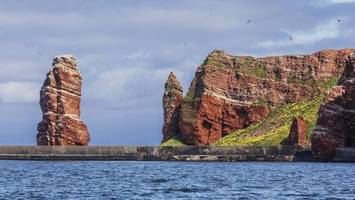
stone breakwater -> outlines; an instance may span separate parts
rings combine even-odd
[[[179,147],[140,146],[4,146],[0,147],[0,159],[5,160],[120,160],[143,161],[224,161],[226,162],[241,161],[312,161],[311,150],[301,150],[295,146],[280,146],[275,146],[261,147],[263,146],[237,147],[191,146]]]

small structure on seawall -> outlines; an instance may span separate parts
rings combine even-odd
[[[62,145],[88,145],[90,139],[87,127],[80,119],[80,108],[81,94],[82,78],[74,57],[70,55],[64,55],[54,57],[52,67],[48,73],[40,92],[40,104],[43,115],[42,121],[38,124],[37,145],[45,145],[49,146]]]
[[[312,146],[313,156],[318,159],[325,161],[329,161],[335,158],[337,148],[346,147],[350,147],[355,148],[355,68],[355,55],[351,55],[347,60],[345,69],[339,81],[339,85],[334,87],[328,91],[324,101],[319,110],[317,123],[312,136]]]

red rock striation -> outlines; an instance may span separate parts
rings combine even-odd
[[[173,72],[171,72],[165,84],[165,91],[163,97],[163,105],[164,115],[163,136],[163,142],[168,140],[175,136],[178,131],[178,121],[180,114],[180,109],[183,97],[183,91],[182,87],[180,83]]]
[[[40,104],[43,115],[43,120],[38,124],[37,145],[46,145],[50,146],[55,145],[88,145],[90,139],[87,127],[80,119],[80,106],[81,94],[82,78],[78,68],[74,56],[65,55],[54,58],[51,70],[47,73],[47,77],[42,87],[40,94]]]
[[[187,94],[183,99],[179,113],[178,128],[174,134],[179,135],[182,139],[184,143],[192,145],[208,145],[213,143],[220,138],[238,129],[244,128],[265,118],[269,113],[270,108],[290,103],[313,99],[323,91],[322,83],[341,74],[345,66],[346,58],[353,52],[352,48],[342,50],[325,50],[309,55],[281,56],[277,57],[255,58],[247,56],[232,56],[222,51],[216,50],[210,53],[201,66],[199,66]]]
[[[339,82],[340,85],[334,87],[329,91],[328,91],[324,101],[319,110],[316,128],[314,129],[311,141],[312,145],[313,156],[321,160],[328,161],[333,159],[336,152],[336,148],[341,147],[355,147],[355,68],[355,54],[348,58],[346,67],[342,76]]]
[[[308,145],[307,138],[308,123],[301,117],[296,117],[293,122],[291,126],[290,132],[288,140],[290,145],[295,145],[303,147],[305,147]]]

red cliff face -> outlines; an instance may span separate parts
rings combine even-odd
[[[342,76],[339,82],[340,85],[332,88],[327,94],[324,101],[319,110],[317,124],[312,136],[312,146],[313,156],[321,160],[330,160],[334,158],[336,152],[336,148],[341,147],[355,147],[355,68],[355,54],[348,58],[346,67]]]
[[[179,132],[178,129],[178,121],[180,114],[180,109],[183,97],[183,90],[179,82],[176,78],[175,74],[171,72],[165,84],[165,91],[163,97],[163,105],[164,115],[163,136],[163,142],[168,140],[175,136]]]
[[[90,139],[87,127],[80,119],[80,104],[81,94],[82,78],[79,71],[74,57],[70,56],[59,56],[54,58],[51,70],[48,73],[40,93],[40,104],[43,115],[43,120],[38,124],[37,145],[88,145]]]
[[[349,49],[339,50],[326,50],[309,55],[299,56],[286,56],[259,58],[255,58],[247,56],[231,56],[222,51],[214,51],[210,53],[202,65],[198,67],[197,71],[188,91],[187,95],[183,98],[179,114],[178,127],[176,135],[179,135],[185,144],[198,145],[208,145],[213,143],[220,138],[238,129],[244,128],[263,119],[268,115],[271,108],[290,103],[313,99],[323,91],[319,84],[333,77],[341,74],[345,66],[347,56],[354,50]]]

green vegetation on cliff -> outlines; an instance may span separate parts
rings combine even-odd
[[[295,117],[301,116],[309,123],[309,127],[307,136],[308,140],[315,126],[319,107],[323,99],[323,95],[321,95],[313,100],[290,104],[276,108],[277,109],[272,110],[268,117],[259,123],[250,126],[244,129],[239,130],[224,137],[217,141],[212,145],[219,146],[229,146],[270,145],[274,145],[286,143],[292,122]],[[178,138],[173,138],[161,144],[161,146],[185,146]]]
[[[261,78],[267,78],[268,74],[266,65],[261,62],[256,60],[250,59],[243,63],[239,63],[238,66],[238,72],[243,74],[255,76]]]
[[[209,73],[219,72],[224,69],[225,73],[229,75],[235,73],[236,75],[244,75],[248,77],[252,77],[257,84],[267,85],[269,87],[254,87],[260,90],[273,86],[278,87],[283,85],[277,82],[283,82],[287,87],[288,92],[302,93],[303,87],[308,95],[309,100],[282,105],[278,105],[278,107],[272,107],[269,115],[260,122],[251,125],[245,128],[235,131],[212,144],[216,146],[237,146],[260,145],[268,145],[287,144],[288,137],[293,120],[297,117],[302,117],[309,123],[307,136],[309,140],[316,123],[318,111],[320,106],[323,101],[325,91],[337,84],[338,77],[331,77],[325,80],[321,80],[312,76],[311,69],[298,67],[298,65],[291,62],[289,68],[284,69],[284,65],[281,66],[281,61],[279,57],[275,62],[275,66],[271,66],[273,63],[269,60],[256,59],[249,57],[233,57],[228,55],[224,55],[223,51],[214,51],[206,59],[200,67],[206,71],[200,70],[193,81],[186,96],[184,97],[180,112],[181,120],[192,124],[195,123],[196,117],[195,113],[204,87],[203,76]],[[269,106],[267,99],[262,95],[258,96],[250,106]],[[173,138],[163,143],[162,146],[180,146],[185,144],[178,138]],[[258,79],[265,79],[265,83]],[[296,101],[298,97],[291,100]],[[302,100],[306,97],[302,95]]]
[[[272,110],[268,117],[259,123],[250,126],[244,129],[239,130],[224,137],[217,141],[214,145],[219,146],[237,146],[260,145],[274,145],[281,144],[287,142],[288,136],[293,119],[298,116],[302,116],[309,124],[308,136],[309,138],[312,131],[315,126],[317,115],[318,110],[323,98],[323,95],[321,95],[313,100],[290,104]]]
[[[268,145],[287,144],[288,136],[294,117],[302,116],[309,124],[307,139],[310,139],[311,134],[316,124],[317,116],[318,111],[321,104],[323,102],[324,94],[321,94],[316,98],[312,100],[306,100],[306,101],[289,104],[275,108],[271,112],[265,119],[258,123],[252,125],[244,129],[238,130],[222,138],[213,144],[217,146],[237,146],[260,145]],[[333,77],[326,80],[318,82],[317,85],[323,93],[336,85],[338,79],[337,77]]]
[[[195,99],[195,88],[190,88],[190,89],[187,94],[183,99],[183,103],[181,107],[181,115],[183,116],[182,118],[186,121],[188,121],[192,123],[194,122],[194,102],[198,100]]]
[[[164,147],[165,146],[187,146],[183,143],[182,143],[180,139],[176,138],[171,138],[173,139],[170,139],[162,143],[160,146]]]
[[[323,93],[337,84],[338,77],[333,77],[326,80],[318,82],[316,86],[320,88],[321,95],[314,99],[285,105],[273,109],[267,118],[258,123],[252,125],[244,129],[238,130],[220,139],[212,145],[221,146],[237,146],[260,145],[268,145],[287,144],[288,136],[294,117],[302,116],[309,124],[307,139],[310,139],[311,133],[315,127],[319,108],[323,101],[324,95]]]
[[[287,144],[288,135],[294,118],[300,116],[302,116],[309,124],[307,138],[310,139],[311,134],[316,124],[318,110],[322,102],[325,94],[321,94],[316,98],[312,100],[306,100],[306,101],[289,104],[275,108],[271,111],[267,118],[258,123],[248,126],[247,128],[238,130],[220,139],[212,145],[219,146],[247,146],[256,145],[254,146]],[[337,84],[338,77],[334,77],[323,81],[318,82],[317,85],[323,93]],[[161,144],[161,146],[185,146],[179,138],[173,138]],[[186,100],[191,100],[188,96]],[[193,95],[192,91],[189,95]]]

